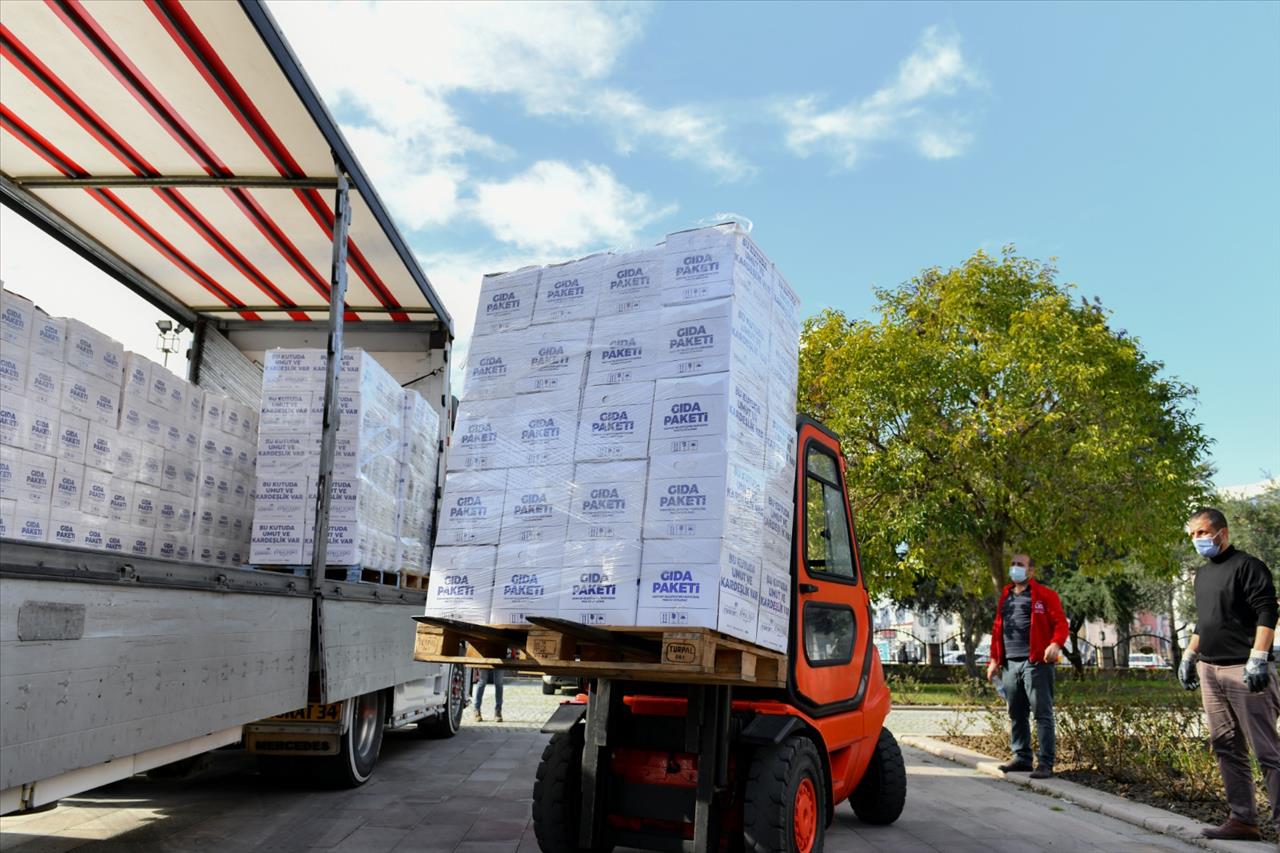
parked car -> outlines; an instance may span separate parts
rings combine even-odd
[[[967,662],[966,657],[966,653],[962,651],[955,651],[945,653],[942,661],[944,665],[965,665]],[[977,650],[974,656],[974,662],[978,664],[986,664],[989,660],[989,654],[987,651]]]
[[[555,675],[543,674],[542,679],[542,694],[547,695],[553,695],[562,689],[571,689],[577,692],[585,692],[585,688],[578,677],[566,675]]]
[[[1170,666],[1161,656],[1151,653],[1130,653],[1128,659],[1128,666],[1135,669],[1166,668]]]

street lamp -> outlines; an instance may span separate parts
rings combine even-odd
[[[159,333],[156,348],[164,354],[163,364],[167,369],[167,361],[170,354],[178,352],[179,348],[179,336],[182,329],[181,323],[176,326],[171,319],[162,319],[155,322]]]

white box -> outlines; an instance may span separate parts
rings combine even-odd
[[[23,447],[26,441],[28,401],[22,395],[0,395],[0,446],[15,447]]]
[[[464,370],[461,398],[465,401],[511,397],[515,393],[514,378],[523,358],[516,349],[523,344],[523,338],[512,335],[492,335],[472,338]]]
[[[281,348],[266,351],[263,375],[263,391],[276,390],[323,391],[326,377],[327,361],[327,351],[320,349],[297,349]]]
[[[576,389],[559,392],[524,396],[513,402],[514,411],[504,426],[504,434],[507,439],[508,452],[505,464],[520,467],[569,464],[573,462],[578,426],[578,393]]]
[[[120,392],[119,385],[100,378],[95,378],[90,385],[90,396],[87,417],[92,421],[107,426],[115,427],[118,423],[120,402]]]
[[[512,387],[517,394],[527,394],[559,391],[576,393],[583,383],[587,358],[590,348],[592,321],[571,321],[552,324],[533,326],[513,338],[510,344],[512,355],[513,369]]]
[[[62,363],[65,355],[66,320],[62,318],[53,318],[37,307],[34,310],[34,323],[31,329],[29,348],[32,356]]]
[[[147,390],[147,402],[165,412],[180,413],[186,414],[184,408],[174,409],[171,390],[181,381],[178,377],[161,365],[153,363],[150,368]]]
[[[260,424],[262,432],[305,430],[309,429],[313,398],[313,391],[279,390],[264,390],[261,407]]]
[[[136,478],[139,483],[158,488],[162,485],[163,478],[164,456],[165,452],[162,447],[143,442],[139,457],[138,472]]]
[[[189,499],[175,493],[161,491],[158,496],[157,511],[157,528],[162,531],[174,533],[188,533],[192,530],[193,522],[193,502]]]
[[[48,507],[51,501],[56,462],[54,458],[29,451],[22,451],[19,461],[16,498],[21,503]]]
[[[121,435],[116,442],[115,457],[113,471],[115,475],[129,481],[133,481],[137,479],[141,463],[142,442],[136,438],[132,438]]]
[[[570,540],[635,540],[640,539],[648,461],[640,460],[592,463],[579,463],[575,468],[571,497],[570,520],[566,536]]]
[[[676,455],[722,453],[733,453],[738,460],[759,466],[764,462],[766,401],[759,388],[733,374],[722,373],[678,379],[659,380],[656,385],[649,449],[651,455]]]
[[[654,395],[654,382],[588,388],[584,391],[574,456],[577,461],[606,461],[648,458]]]
[[[13,446],[0,445],[0,500],[16,500],[23,489],[22,485],[23,481],[22,450]]]
[[[26,405],[24,438],[22,443],[25,449],[48,455],[57,455],[59,451],[61,412],[54,407],[27,400]]]
[[[15,504],[14,538],[28,542],[47,542],[48,538],[50,510],[48,506],[29,504],[19,501]]]
[[[635,624],[640,566],[640,542],[635,541],[566,542],[565,566],[559,609],[560,617],[585,624],[626,626]]]
[[[109,520],[82,513],[81,518],[79,547],[97,550],[105,550],[112,526]]]
[[[132,528],[126,525],[108,525],[103,543],[103,550],[119,554],[127,554],[129,550],[129,541]]]
[[[657,357],[656,378],[677,378],[695,375],[737,371],[740,379],[752,379],[763,388],[770,327],[767,306],[759,307],[735,297],[687,305],[664,306],[655,336],[660,348]]]
[[[51,509],[47,541],[53,544],[75,547],[79,547],[83,536],[84,518],[78,509],[64,508]]]
[[[56,463],[52,488],[51,505],[55,508],[80,510],[82,495],[85,484],[85,465],[60,459]]]
[[[98,360],[93,373],[118,388],[121,382],[124,365],[124,349],[122,344],[107,336],[100,333],[101,343]]]
[[[482,282],[473,335],[477,337],[526,328],[531,324],[541,270],[536,267],[526,267],[512,272],[485,275]]]
[[[109,490],[107,494],[107,501],[106,516],[114,522],[127,522],[131,521],[134,496],[137,484],[119,477],[111,477],[109,481]],[[92,479],[93,473],[91,469],[86,469],[86,479]]]
[[[755,643],[777,651],[787,651],[790,631],[790,614],[791,578],[788,570],[777,572],[766,569],[761,574],[759,619]]]
[[[196,386],[188,384],[186,398],[186,410],[184,420],[187,431],[193,431],[198,437],[203,425],[203,420],[205,401],[205,391]]]
[[[155,529],[134,526],[129,528],[126,543],[127,552],[133,556],[142,557],[149,557],[154,555],[155,535]]]
[[[442,547],[438,545],[433,552],[426,615],[483,623],[489,619],[493,595],[497,550],[494,546]]]
[[[304,526],[295,523],[262,521],[255,519],[252,525],[249,562],[253,564],[270,564],[297,565],[304,563],[303,544]]]
[[[35,321],[35,306],[31,301],[10,291],[0,289],[0,343],[4,343],[4,349],[8,350],[10,346],[25,350],[29,348],[31,332]]]
[[[99,470],[86,467],[81,490],[79,510],[89,515],[121,521],[130,522],[132,518],[132,486],[125,492],[116,492],[114,479],[111,475]],[[117,500],[123,502],[123,506],[112,503]]]
[[[254,518],[266,521],[283,521],[299,524],[303,523],[309,506],[314,506],[315,495],[310,486],[312,479],[304,476],[283,478],[257,477],[255,489],[255,499]]]
[[[148,359],[141,355],[133,352],[126,352],[124,359],[124,366],[121,387],[123,400],[135,402],[147,402],[151,381],[151,374],[152,368],[161,369]]]
[[[160,492],[158,488],[140,482],[135,487],[130,521],[133,527],[155,529],[158,519]]]
[[[64,367],[60,361],[32,354],[27,369],[27,382],[25,394],[28,398],[56,408],[60,405],[62,392],[62,383]]]
[[[515,441],[507,435],[507,430],[516,428],[516,423],[511,414],[517,402],[509,398],[465,400],[458,405],[448,458],[448,470],[492,469],[509,467],[515,460]]]
[[[571,465],[508,469],[499,542],[546,542],[563,541],[569,518],[571,480],[573,471]]]
[[[602,272],[602,287],[597,308],[597,317],[602,318],[623,314],[656,310],[661,305],[662,275],[664,247],[659,247],[612,255],[606,258]]]
[[[168,424],[169,413],[155,405],[148,403],[143,410],[143,420],[141,433],[138,437],[145,443],[156,447],[163,448],[165,443]]]
[[[221,431],[223,422],[225,408],[229,402],[225,396],[206,391],[204,395],[204,402],[202,418],[202,436],[207,436],[212,431]],[[273,350],[268,352],[268,360],[272,354],[280,351]]]
[[[656,310],[600,318],[596,320],[593,328],[587,380],[587,385],[612,385],[645,381],[655,378],[659,358],[666,350],[659,345],[655,333],[661,322],[661,312]]]
[[[506,485],[506,470],[493,471],[476,471],[452,472],[447,476],[440,508],[440,525],[437,535],[437,545],[469,545],[498,544]]]
[[[646,495],[643,534],[646,539],[694,539],[733,538],[745,549],[759,546],[763,521],[764,476],[758,467],[738,464],[730,454],[700,454],[683,456],[651,456]]]
[[[773,265],[746,233],[732,223],[674,233],[667,236],[665,244],[663,295],[664,304],[689,303],[746,293],[758,301],[772,303]]]
[[[730,542],[720,539],[645,541],[636,624],[662,626],[693,626],[710,627],[751,642],[755,640],[759,601],[760,562],[757,555],[739,550]]]
[[[64,362],[66,366],[91,375],[97,375],[103,351],[106,345],[106,338],[94,328],[76,319],[68,318],[66,322],[66,332],[64,354]]]
[[[492,603],[488,623],[494,625],[525,624],[529,615],[557,616],[564,551],[564,542],[520,543],[499,544],[497,552],[497,566]]]
[[[61,411],[88,419],[95,415],[96,389],[96,377],[88,372],[68,365],[64,371],[61,393],[58,405]]]
[[[14,346],[9,346],[0,350],[0,394],[6,395],[25,396],[27,392],[29,355],[26,349]]]
[[[17,504],[16,500],[0,498],[0,538],[16,538],[18,529],[16,525],[17,521]]]
[[[541,272],[532,319],[533,324],[553,323],[562,321],[590,319],[596,316],[597,304],[602,286],[605,256],[597,255],[586,258],[544,267]]]

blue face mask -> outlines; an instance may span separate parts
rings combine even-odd
[[[1203,557],[1210,558],[1217,556],[1220,552],[1220,548],[1216,541],[1216,533],[1213,537],[1193,538],[1193,544],[1198,553]]]
[[[1009,568],[1009,577],[1014,583],[1019,584],[1026,582],[1027,578],[1027,568],[1023,566],[1014,564]]]

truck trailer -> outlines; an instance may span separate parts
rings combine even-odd
[[[286,574],[5,539],[0,549],[0,813],[35,808],[87,789],[240,742],[278,773],[327,774],[342,784],[359,785],[372,773],[385,727],[416,726],[440,737],[455,734],[467,696],[464,667],[415,662],[409,616],[423,612],[426,591],[326,576],[325,546],[337,421],[337,367],[345,346],[367,350],[405,387],[418,390],[440,415],[442,456],[450,440],[452,319],[269,13],[259,0],[219,3],[140,0],[116,4],[6,3],[0,10],[4,84],[0,107],[0,201],[192,333],[189,382],[258,408],[265,350],[277,347],[319,348],[328,352],[314,552],[310,565]],[[35,299],[58,282],[7,283]]]

